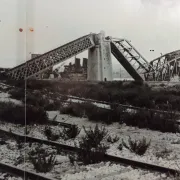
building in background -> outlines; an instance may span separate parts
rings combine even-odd
[[[60,74],[62,79],[74,80],[78,81],[83,80],[87,80],[87,64],[88,60],[87,58],[83,58],[82,66],[81,63],[79,62],[81,62],[79,58],[75,58],[75,62],[73,65],[70,61],[69,65],[65,65],[64,68],[64,72],[61,72]]]
[[[34,78],[41,79],[49,79],[58,78],[66,80],[78,80],[76,81],[83,80],[87,80],[87,64],[88,60],[87,58],[83,58],[82,66],[81,63],[81,59],[75,57],[75,62],[73,65],[70,61],[69,65],[64,65],[64,71],[59,73],[58,68],[57,68],[53,70],[53,68],[50,68],[41,74],[34,76]],[[32,59],[37,57],[41,55],[42,54],[31,54],[31,57]]]

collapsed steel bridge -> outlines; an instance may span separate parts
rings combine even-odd
[[[168,81],[175,76],[180,76],[180,50],[169,53],[149,62],[142,56],[139,52],[129,41],[125,39],[113,38],[108,36],[104,39],[110,41],[111,52],[114,56],[131,76],[134,80],[147,81]],[[64,45],[43,54],[33,58],[32,59],[9,70],[6,73],[8,77],[17,80],[24,79],[28,79],[44,72],[48,69],[53,67],[55,65],[65,61],[70,58],[84,51],[96,46],[96,41],[95,34],[92,33],[85,36],[79,38]]]

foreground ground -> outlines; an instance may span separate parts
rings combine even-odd
[[[107,142],[107,138],[104,138],[103,143],[109,145],[109,150],[108,148],[107,153],[113,155],[131,159],[155,164],[170,168],[179,169],[180,165],[180,157],[179,153],[180,147],[180,133],[163,133],[158,131],[154,131],[145,129],[140,129],[136,127],[131,127],[124,124],[120,125],[119,123],[113,123],[110,125],[103,124],[102,122],[97,123],[90,121],[86,118],[73,117],[69,115],[63,114],[56,110],[52,111],[47,111],[49,119],[53,119],[56,115],[56,121],[64,122],[68,123],[77,124],[81,129],[84,125],[86,128],[93,127],[97,124],[100,126],[105,126],[108,131],[109,135],[114,136],[118,136],[119,140],[115,143],[111,143]],[[80,180],[83,179],[101,179],[105,180],[120,179],[158,179],[156,180],[165,179],[173,179],[172,177],[168,177],[164,174],[154,173],[138,169],[134,169],[129,167],[107,163],[99,163],[94,165],[90,165],[84,166],[73,165],[69,162],[69,158],[65,155],[57,155],[56,157],[58,161],[53,170],[45,175],[56,178],[60,178],[69,180],[74,179]],[[25,151],[26,153],[33,148],[37,144],[33,144],[30,148],[28,143],[24,145],[21,150],[17,148],[17,142],[11,140],[7,140],[6,144],[0,146],[0,153],[1,161],[6,163],[13,164],[17,164],[18,167],[22,167],[26,166],[31,170],[35,170],[31,163],[27,161],[25,165],[22,161],[16,161]],[[145,137],[147,141],[151,140],[150,146],[145,154],[141,156],[131,152],[127,148],[118,149],[119,143],[121,145],[122,139],[126,142],[128,141],[128,137],[130,137],[133,139],[141,139]],[[38,138],[47,139],[44,134],[44,130],[46,125],[27,125],[28,129],[30,130],[29,135],[33,136]],[[0,101],[12,102],[18,105],[24,104],[21,99],[11,97],[6,88],[8,87],[2,85],[1,88],[2,92],[0,94]],[[0,128],[6,130],[11,130],[9,131],[20,133],[20,134],[24,133],[24,127],[21,125],[0,121]],[[57,141],[65,144],[74,145],[74,140],[64,140],[60,138]],[[58,132],[62,127],[58,126],[51,126],[54,132]],[[84,131],[82,128],[80,134],[76,137],[75,142],[84,135]],[[155,89],[161,90],[163,86],[155,85],[151,85]],[[174,85],[164,86],[172,90]],[[44,147],[47,148],[52,148],[50,147]]]

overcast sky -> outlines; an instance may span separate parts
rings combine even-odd
[[[17,65],[29,58],[30,53],[43,53],[89,33],[91,32],[98,33],[102,30],[104,30],[107,36],[111,36],[129,39],[139,52],[149,61],[157,57],[162,53],[168,53],[168,52],[180,49],[180,4],[179,0],[88,0],[8,0],[0,0],[0,67],[12,67]],[[27,31],[29,27],[34,27],[34,32]],[[76,57],[86,57],[87,53],[86,52]],[[19,28],[23,28],[24,32],[19,32]],[[113,64],[116,65],[118,62],[113,59]],[[154,53],[149,50],[154,48]]]

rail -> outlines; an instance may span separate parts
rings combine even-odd
[[[143,169],[155,171],[163,173],[168,173],[174,175],[180,174],[180,171],[179,171],[175,169],[165,167],[156,165],[154,164],[145,163],[140,161],[137,161],[125,158],[114,156],[106,154],[105,154],[102,160],[103,161],[109,161],[126,165],[131,165],[129,166],[137,167]],[[83,150],[77,147],[67,145],[58,143],[53,141],[43,140],[41,139],[28,136],[26,136],[15,133],[0,129],[0,132],[6,134],[11,137],[19,138],[21,140],[26,139],[26,142],[35,142],[48,145],[54,146],[62,149],[63,150],[74,152],[82,151]],[[43,179],[41,180],[45,180],[47,179]],[[33,176],[34,172],[32,175],[32,177]],[[30,176],[31,176],[31,174],[29,174]]]
[[[23,169],[18,168],[14,166],[4,163],[0,162],[0,170],[10,174],[13,175],[22,177],[25,180],[30,180],[28,179],[35,180],[56,180],[53,178],[51,178],[43,176],[37,173],[33,172]]]

